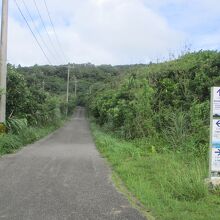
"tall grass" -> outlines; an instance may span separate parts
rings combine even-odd
[[[167,142],[170,143],[171,147],[174,149],[179,149],[183,144],[187,136],[188,129],[187,122],[187,116],[184,112],[180,111],[176,112],[172,112],[169,117],[168,119],[169,123],[167,124],[165,129],[163,130],[163,134]]]
[[[93,123],[92,128],[95,141],[98,149],[108,160],[111,164],[113,169],[119,176],[130,191],[145,205],[147,211],[149,208],[153,213],[156,219],[167,220],[220,220],[220,215],[218,211],[220,201],[218,194],[210,193],[209,194],[207,186],[204,184],[204,180],[207,176],[207,162],[186,153],[187,152],[162,151],[158,153],[153,149],[158,148],[156,145],[156,140],[151,139],[138,141],[134,142],[130,142],[119,139],[101,131]],[[161,144],[161,148],[163,148],[161,140],[157,142]]]
[[[0,135],[0,155],[2,155],[12,153],[24,146],[38,140],[43,137],[47,135],[59,127],[63,124],[63,121],[58,124],[50,125],[42,127],[24,127],[22,128],[19,126],[9,132],[9,133]],[[18,122],[13,121],[13,125]]]

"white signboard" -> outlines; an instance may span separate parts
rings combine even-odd
[[[211,110],[210,125],[211,123],[210,132],[210,176],[213,177],[219,177],[220,179],[220,87],[212,87],[211,96]]]
[[[212,111],[213,116],[215,116],[220,117],[220,87],[214,87],[212,88],[213,92],[213,101],[212,99],[213,106],[212,110],[213,112]]]

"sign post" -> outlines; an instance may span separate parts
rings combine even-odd
[[[220,184],[220,87],[212,87],[211,90],[211,101],[210,120],[210,149],[209,176],[210,180],[213,184],[214,185]]]

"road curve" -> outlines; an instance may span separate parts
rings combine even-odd
[[[4,156],[0,159],[0,219],[9,220],[145,220],[137,210],[133,209],[125,198],[114,187],[109,177],[110,171],[104,160],[99,155],[92,140],[87,121],[84,113],[84,109],[79,107],[76,111],[74,117],[65,126],[46,138],[24,148],[16,154]]]

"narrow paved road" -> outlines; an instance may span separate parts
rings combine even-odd
[[[137,210],[133,209],[128,202],[114,187],[110,180],[110,171],[105,162],[98,153],[92,140],[87,121],[86,121],[83,108],[78,108],[72,120],[63,127],[48,137],[38,142],[23,149],[17,153],[0,158],[0,219],[15,220],[127,220],[144,220]]]

